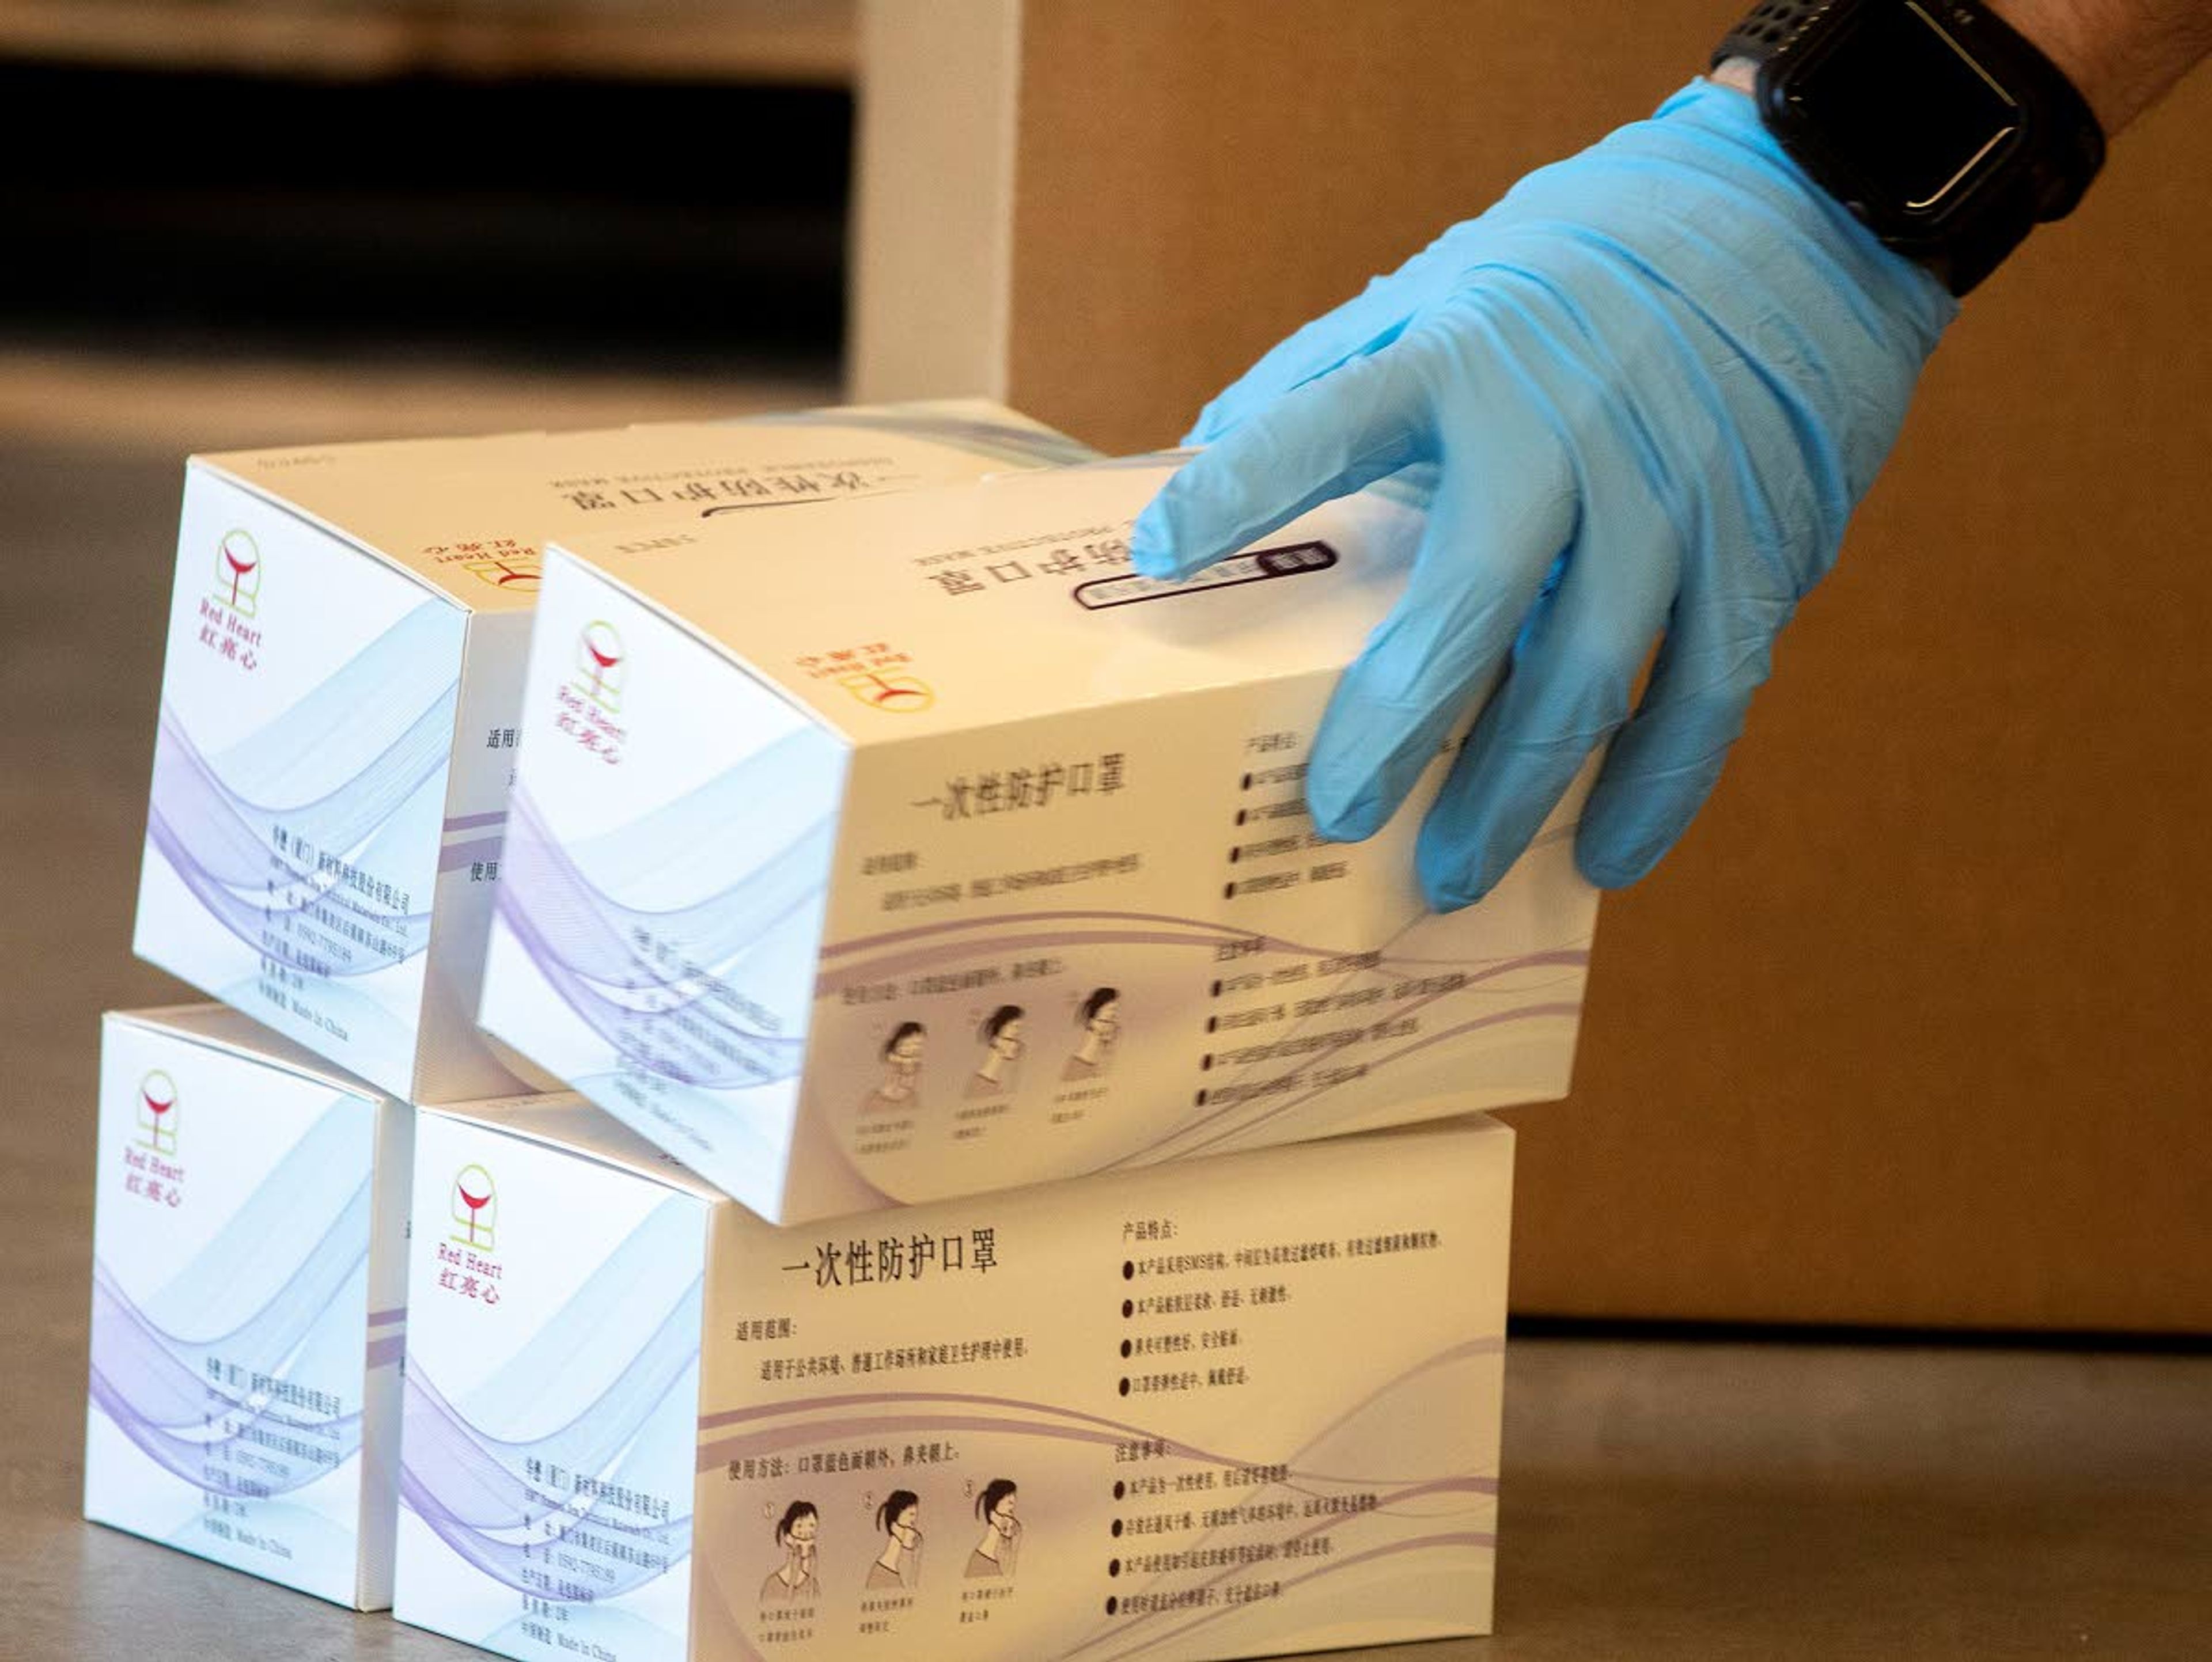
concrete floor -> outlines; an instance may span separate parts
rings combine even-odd
[[[1391,1652],[1411,1661],[1547,1662],[1551,1659],[2106,1658],[2139,1662],[2212,1655],[2212,1353],[1549,1335],[1510,1347],[1498,1636]],[[0,1334],[7,1429],[0,1447],[0,1658],[82,1662],[169,1658],[462,1658],[471,1652],[379,1617],[356,1617],[79,1520],[90,1220],[89,1155],[98,1011],[187,996],[127,953],[182,452],[187,448],[395,433],[586,424],[804,403],[826,389],[802,374],[741,395],[695,383],[580,383],[404,368],[335,376],[294,366],[166,367],[0,351],[0,961],[9,965],[0,1033],[9,1086],[0,1133],[0,1257],[15,1304]]]

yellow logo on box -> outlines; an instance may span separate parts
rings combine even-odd
[[[578,638],[579,675],[574,684],[592,701],[608,712],[620,711],[622,685],[626,675],[626,656],[621,637],[611,623],[597,619],[586,627]]]
[[[241,527],[227,531],[218,543],[216,567],[217,584],[215,597],[240,616],[252,617],[257,614],[258,591],[263,574],[262,558],[255,539]]]
[[[143,1145],[158,1153],[173,1156],[177,1152],[179,1119],[177,1088],[172,1077],[164,1071],[157,1069],[148,1073],[140,1083],[138,1122]]]
[[[934,689],[921,677],[908,674],[871,671],[846,676],[839,682],[852,696],[869,707],[894,713],[913,713],[926,710],[934,706]]]
[[[495,1246],[497,1215],[496,1189],[489,1172],[480,1164],[471,1163],[457,1173],[452,1186],[452,1217],[465,1227],[466,1232],[452,1234],[451,1240],[479,1252],[489,1253]]]

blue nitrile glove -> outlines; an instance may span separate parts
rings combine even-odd
[[[1524,178],[1500,203],[1278,346],[1206,409],[1188,442],[1205,445],[1136,522],[1133,563],[1152,577],[1188,576],[1320,503],[1421,461],[1437,464],[1430,520],[1404,597],[1341,679],[1313,743],[1307,792],[1318,829],[1338,840],[1369,837],[1390,816],[1458,720],[1503,670],[1417,840],[1417,869],[1431,905],[1444,910],[1476,901],[1500,879],[1599,744],[1613,743],[1581,819],[1576,858],[1589,880],[1611,888],[1638,879],[1673,846],[1711,790],[1782,628],[1833,560],[1847,519],[1891,446],[1920,367],[1957,308],[1927,270],[1887,251],[1780,152],[1743,94],[1700,81],[1579,155]],[[1661,635],[1665,640],[1632,719],[1635,682]]]

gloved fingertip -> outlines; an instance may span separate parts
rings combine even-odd
[[[1218,403],[1209,403],[1201,412],[1194,423],[1179,441],[1182,448],[1196,448],[1212,443],[1233,424],[1233,418],[1223,412]]]
[[[1316,833],[1332,842],[1358,842],[1371,838],[1387,820],[1389,798],[1380,779],[1371,774],[1356,779],[1341,779],[1312,767],[1307,780],[1307,803]]]
[[[1185,563],[1179,558],[1169,514],[1162,500],[1157,497],[1139,516],[1130,534],[1129,552],[1132,565],[1139,574],[1149,578],[1173,580],[1186,575]]]
[[[1438,913],[1460,910],[1480,902],[1495,888],[1510,861],[1498,861],[1493,851],[1479,843],[1471,844],[1440,826],[1433,810],[1415,842],[1415,871],[1428,905]]]
[[[1486,879],[1482,873],[1455,865],[1441,870],[1437,862],[1425,858],[1416,858],[1416,873],[1428,907],[1436,913],[1449,913],[1464,909],[1482,901],[1495,886],[1495,879]]]
[[[1575,848],[1576,865],[1583,878],[1599,889],[1610,890],[1624,889],[1643,880],[1671,848],[1673,839],[1648,840],[1630,847],[1614,846],[1586,836],[1578,838]]]
[[[1375,801],[1365,799],[1325,810],[1316,806],[1313,810],[1315,830],[1329,842],[1362,842],[1374,836],[1386,818]]]

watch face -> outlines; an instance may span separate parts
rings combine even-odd
[[[1824,135],[1832,161],[1848,170],[1868,195],[1863,205],[1875,215],[1924,222],[1938,220],[2020,139],[2024,118],[2021,106],[1970,53],[1971,39],[1954,29],[1941,11],[1907,3],[1862,6],[1849,27],[1838,29],[1785,72],[1775,90],[1789,115],[1801,118],[1810,131]]]

